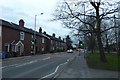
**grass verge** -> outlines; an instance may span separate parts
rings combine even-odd
[[[87,63],[90,68],[103,69],[109,70],[113,70],[118,71],[119,70],[120,72],[120,62],[119,64],[120,60],[117,54],[106,54],[107,62],[108,63],[104,63],[100,61],[100,57],[98,53],[89,53],[89,54],[87,58]]]

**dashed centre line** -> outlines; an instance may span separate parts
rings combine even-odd
[[[20,64],[15,64],[6,66],[0,67],[0,69],[2,69],[8,67],[15,67],[13,66],[18,67],[19,67],[23,66],[34,63],[39,61],[44,60],[50,59],[50,57],[46,57],[48,58],[34,60],[24,63]]]

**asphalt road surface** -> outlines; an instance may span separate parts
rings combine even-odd
[[[54,74],[52,73],[57,72],[58,68],[58,65],[60,68],[60,65],[64,64],[71,59],[72,59],[78,54],[74,53],[69,53],[64,52],[60,53],[55,53],[40,55],[29,56],[14,58],[6,59],[2,61],[2,67],[0,67],[1,70],[2,68],[2,78],[38,78],[40,79],[48,76]]]

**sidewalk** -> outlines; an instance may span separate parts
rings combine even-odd
[[[72,62],[68,63],[68,64],[64,70],[61,74],[60,73],[58,77],[57,75],[57,78],[118,78],[118,72],[116,71],[100,70],[96,69],[92,69],[87,66],[86,61],[83,56],[82,54],[81,56],[77,56]]]

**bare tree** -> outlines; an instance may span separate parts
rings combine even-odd
[[[55,19],[56,20],[61,20],[65,26],[65,27],[73,29],[78,30],[78,32],[82,32],[83,34],[87,34],[91,33],[95,34],[97,39],[100,55],[101,61],[103,62],[107,62],[104,52],[103,44],[101,38],[102,35],[101,34],[108,30],[112,29],[113,27],[114,29],[114,26],[107,28],[104,30],[101,29],[101,21],[104,19],[108,19],[113,17],[111,15],[117,12],[118,12],[118,8],[114,7],[112,7],[112,6],[116,5],[108,2],[106,4],[102,2],[100,1],[102,0],[92,0],[94,1],[90,0],[85,2],[79,1],[71,2],[71,0],[66,1],[64,0],[65,1],[61,2],[57,8],[55,14],[54,13]],[[93,19],[89,21],[88,18],[90,18],[88,17],[93,18]],[[88,8],[85,8],[86,7]]]

